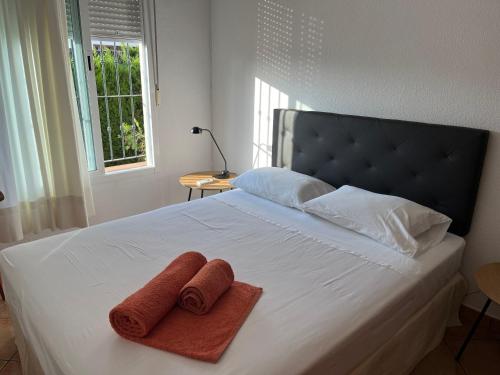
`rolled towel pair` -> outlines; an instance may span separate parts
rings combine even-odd
[[[181,307],[198,315],[207,313],[222,294],[230,288],[234,280],[234,274],[230,265],[222,259],[216,259],[208,262],[204,256],[197,252],[186,252],[175,259],[165,269],[142,288],[127,298],[120,304],[111,310],[109,317],[112,327],[121,335],[125,337],[145,337],[150,331],[178,302]]]
[[[229,264],[221,260],[215,260],[208,262],[202,254],[195,252],[188,252],[179,256],[160,273],[144,286],[110,311],[109,318],[113,329],[121,336],[131,341],[158,349],[209,362],[217,362],[233,339],[256,303],[262,294],[262,288],[234,280],[234,274]]]
[[[180,290],[188,283],[207,262],[206,258],[201,253],[191,251],[183,254],[175,259],[160,273],[156,276],[143,287],[128,297],[121,303],[112,309],[109,315],[110,323],[117,333],[127,338],[132,337],[145,337],[151,330],[176,304]]]

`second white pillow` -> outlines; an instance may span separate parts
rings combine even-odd
[[[452,220],[446,216],[431,209],[400,197],[378,194],[347,185],[333,192],[309,201],[302,206],[304,211],[321,217],[335,224],[339,225],[370,237],[406,255],[413,257],[442,241]]]

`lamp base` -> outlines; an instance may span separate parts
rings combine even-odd
[[[219,174],[217,174],[213,175],[214,178],[219,179],[226,179],[230,178],[230,174],[229,171],[225,170],[223,171]]]

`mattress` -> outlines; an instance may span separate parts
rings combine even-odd
[[[365,237],[295,209],[285,207],[237,190],[191,202],[170,206],[146,213],[12,247],[1,252],[0,266],[10,308],[24,337],[29,343],[45,373],[52,374],[301,374],[315,367],[339,374],[349,372],[386,342],[459,271],[464,244],[463,238],[448,234],[441,244],[413,260]],[[263,287],[264,293],[232,343],[217,364],[205,363],[136,344],[120,338],[111,328],[108,321],[108,311],[163,269],[175,256],[187,250],[199,250],[209,258],[224,258],[232,264],[237,279]]]

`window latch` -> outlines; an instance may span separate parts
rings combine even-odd
[[[92,71],[91,57],[89,56],[87,56],[88,68],[89,71]]]

